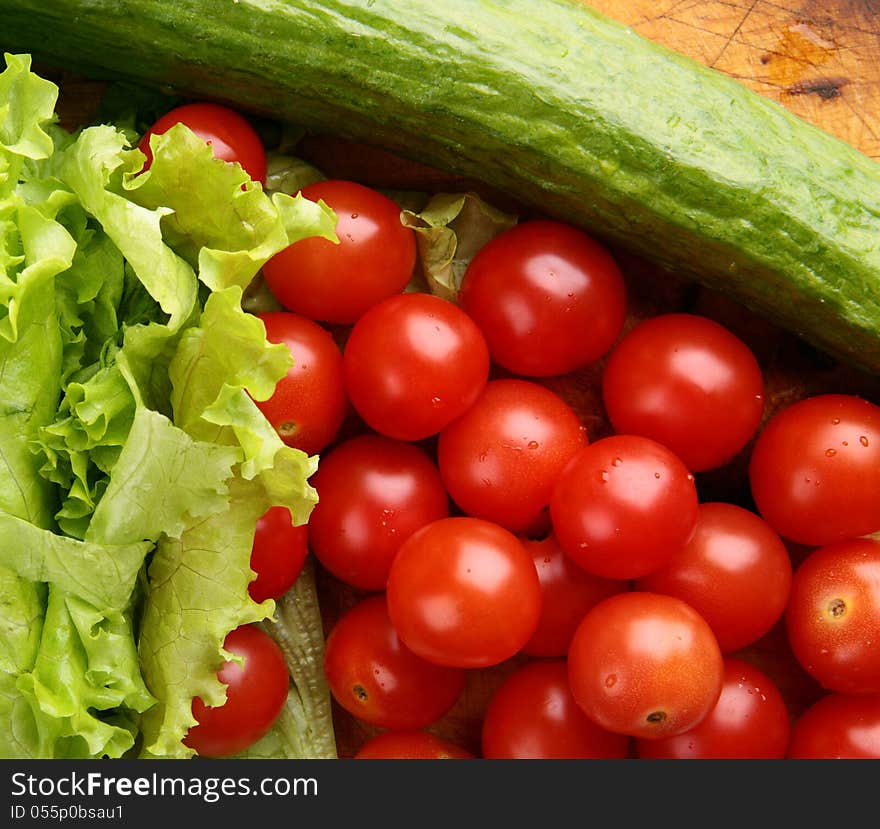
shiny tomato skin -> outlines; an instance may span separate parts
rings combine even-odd
[[[449,710],[459,698],[465,683],[465,670],[431,664],[412,653],[400,640],[390,621],[384,595],[372,595],[361,600],[338,619],[327,637],[324,658],[324,672],[333,696],[344,709],[362,721],[381,728],[396,730],[420,729],[433,723]]]
[[[261,139],[248,120],[240,113],[225,106],[210,102],[193,102],[176,107],[163,115],[143,134],[137,147],[148,157],[144,169],[148,168],[152,161],[152,151],[150,147],[150,136],[163,134],[177,123],[182,123],[211,146],[215,157],[228,162],[238,162],[253,180],[265,185],[267,169],[266,154]]]
[[[421,657],[436,664],[467,668],[487,667],[501,662],[517,653],[534,633],[540,616],[541,594],[537,573],[531,557],[517,537],[495,523],[471,517],[456,516],[438,520],[418,530],[400,547],[391,567],[387,584],[388,611],[393,624],[404,644]]]
[[[822,696],[800,715],[793,724],[787,755],[789,759],[880,759],[880,695],[874,694],[849,695],[829,693]]]
[[[371,307],[387,297],[401,293],[411,278],[416,260],[416,242],[414,231],[401,223],[401,208],[393,200],[376,190],[353,181],[330,179],[308,185],[300,191],[302,196],[314,202],[322,201],[335,212],[338,243],[319,237],[305,238],[279,252],[264,265],[262,272],[270,291],[286,309],[318,321],[348,325],[353,324]]]
[[[758,511],[779,534],[792,541],[809,546],[822,546],[880,530],[880,407],[855,395],[823,394],[804,399],[777,412],[760,432],[753,448],[749,465],[751,491]]]
[[[355,754],[353,759],[380,759],[435,760],[474,759],[474,755],[459,745],[425,731],[387,731],[376,735],[365,742]]]
[[[449,515],[449,500],[436,466],[425,450],[417,445],[374,434],[361,434],[337,444],[322,457],[317,471],[310,480],[320,498],[309,517],[309,531],[312,549],[316,557],[329,572],[345,583],[364,590],[384,590],[392,560],[400,546],[416,529]]]
[[[318,324],[302,316],[283,311],[259,314],[265,326],[268,342],[286,344],[295,362],[277,383],[274,393],[268,400],[255,402],[286,444],[310,454],[317,454],[335,439],[348,413],[348,402],[344,386],[342,353],[329,332]]]
[[[537,570],[542,594],[541,613],[537,629],[521,651],[525,654],[534,657],[564,657],[567,653],[576,628],[587,611],[604,598],[629,589],[630,581],[606,579],[589,573],[574,563],[563,551],[554,535],[550,534],[542,539],[523,538],[523,544],[531,554]]]
[[[182,742],[203,757],[227,757],[240,753],[265,735],[276,721],[285,704],[289,688],[289,673],[282,651],[272,638],[254,625],[243,625],[230,632],[224,642],[224,649],[230,653],[244,658],[244,664],[233,661],[226,661],[218,672],[218,679],[227,686],[225,703],[217,707],[207,707],[198,696],[192,701],[192,712],[197,722],[188,732]]]
[[[485,339],[474,323],[459,307],[448,301],[428,294],[407,293],[384,300],[364,314],[353,327],[344,348],[343,361],[345,388],[354,407],[366,424],[375,431],[397,439],[415,441],[435,435],[474,403],[488,381],[489,359]]]
[[[449,494],[464,513],[496,522],[515,532],[525,532],[540,525],[549,505],[551,491],[556,479],[570,459],[588,442],[585,428],[569,405],[560,397],[542,385],[521,379],[499,379],[488,382],[474,404],[440,432],[437,453],[439,471]]]
[[[481,248],[467,267],[461,286],[460,303],[485,333],[493,361],[517,375],[536,377],[561,375],[598,360],[609,350],[622,329],[626,312],[626,288],[620,269],[611,254],[596,241],[571,225],[551,220],[532,220],[520,224],[500,234]]]
[[[249,596],[258,603],[268,599],[278,599],[293,586],[301,572],[308,554],[308,528],[306,524],[294,525],[288,507],[273,506],[257,521],[250,562],[251,569],[257,574],[248,587]]]
[[[591,719],[606,730],[639,738],[656,739],[676,735],[694,728],[714,707],[720,695],[723,682],[723,658],[714,635],[705,620],[685,603],[675,597],[637,591],[616,594],[598,603],[585,615],[573,637],[568,656],[569,681],[576,701]]]
[[[662,739],[636,739],[636,752],[641,759],[783,759],[786,755],[791,727],[789,713],[784,699],[779,690],[763,672],[742,659],[727,657],[724,661],[724,682],[718,702],[700,723],[690,730],[678,735]]]
[[[551,495],[550,512],[552,527],[564,551],[580,566],[594,574],[613,579],[634,579],[658,569],[683,547],[694,529],[698,515],[698,496],[693,476],[678,457],[665,447],[647,438],[628,435],[613,435],[589,444],[575,455],[558,478]]]
[[[482,756],[488,759],[621,759],[627,757],[630,741],[628,737],[606,731],[589,719],[573,699],[565,659],[543,659],[527,663],[508,676],[492,695],[487,706],[481,732]]]
[[[691,605],[709,623],[724,653],[730,653],[753,643],[766,634],[782,617],[788,601],[792,578],[792,563],[787,549],[777,534],[756,514],[734,504],[712,502],[700,504],[697,524],[688,542],[662,567],[636,581],[636,589],[676,596]]]
[[[706,317],[690,314],[674,313],[655,316],[641,322],[625,335],[611,352],[602,376],[602,397],[615,432],[642,435],[663,444],[677,454],[691,471],[700,472],[722,466],[745,447],[759,427],[764,409],[764,382],[761,369],[753,353],[744,342],[722,325]]]
[[[880,557],[880,541],[860,537],[830,545],[811,552],[795,571],[785,618],[791,649],[801,665],[823,688],[840,693],[880,693]]]

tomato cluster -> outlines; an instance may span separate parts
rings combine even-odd
[[[325,201],[339,216],[338,242],[299,241],[265,265],[264,280],[285,310],[263,316],[269,339],[287,343],[296,363],[270,400],[259,404],[286,443],[322,457],[313,482],[320,500],[305,531],[316,560],[355,597],[327,636],[324,669],[337,706],[378,732],[356,757],[880,757],[880,542],[869,536],[880,531],[880,407],[854,394],[816,394],[770,412],[761,364],[746,342],[718,321],[696,313],[663,313],[633,322],[627,318],[628,291],[623,272],[607,249],[578,229],[551,219],[526,220],[484,244],[467,267],[457,302],[406,289],[418,260],[415,238],[391,198],[356,182],[329,179],[307,187],[304,196]],[[500,671],[484,713],[479,750],[443,739],[431,729],[458,704],[475,674]],[[780,629],[795,664],[820,690],[806,710],[794,710],[775,680],[748,651]],[[600,376],[598,406],[610,425],[609,434],[589,436],[583,413],[546,382],[588,367]],[[723,471],[736,459],[747,458],[748,498],[740,503],[700,498],[700,474]],[[258,588],[273,567],[256,560],[255,597],[269,595]],[[300,538],[291,574],[298,571],[306,547]]]

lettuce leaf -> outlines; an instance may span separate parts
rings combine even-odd
[[[28,55],[7,55],[0,81],[0,467],[0,715],[9,726],[0,737],[0,757],[190,756],[181,742],[192,723],[192,698],[222,703],[225,688],[216,678],[227,633],[240,624],[282,625],[271,600],[257,605],[247,595],[250,553],[256,520],[271,504],[287,506],[298,523],[306,521],[317,496],[308,481],[318,461],[284,445],[253,402],[268,397],[291,362],[287,349],[267,342],[261,321],[242,310],[242,296],[268,258],[291,242],[316,234],[334,240],[335,216],[326,206],[261,190],[239,167],[216,161],[207,146],[182,126],[155,140],[152,168],[142,174],[143,154],[130,146],[131,133],[106,124],[67,134],[53,122],[58,88],[32,73]],[[326,743],[291,735],[274,756],[329,751]],[[314,685],[314,677],[293,665],[291,699],[301,699],[297,684]],[[313,724],[326,739],[333,724],[319,717]],[[306,729],[302,704],[289,724]],[[317,607],[306,603],[303,612],[320,625]]]

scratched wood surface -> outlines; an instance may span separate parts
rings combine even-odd
[[[845,140],[869,156],[880,159],[880,0],[593,0],[589,4],[648,37],[735,78],[758,93],[770,97],[813,124]],[[447,175],[406,163],[373,150],[323,138],[304,147],[328,175],[357,177],[376,186],[442,188],[454,184]],[[480,754],[480,721],[491,693],[521,660],[516,659],[490,670],[470,672],[462,699],[431,730]],[[818,689],[794,663],[785,646],[784,630],[778,627],[749,651],[749,657],[778,681],[795,714],[817,697]],[[63,75],[62,123],[71,126],[90,120],[101,86]],[[361,597],[319,570],[319,584],[327,632],[341,613]],[[334,720],[340,756],[351,757],[375,729],[352,718],[334,704]],[[753,347],[767,349],[767,328],[751,319],[740,319],[734,309],[730,322],[740,334],[751,334]],[[773,379],[777,398],[801,396],[809,386],[787,373]],[[589,377],[581,390],[565,389],[585,414],[599,403]],[[703,298],[712,314],[731,315],[731,310],[710,296]],[[663,301],[675,303],[675,296],[666,296]],[[628,263],[632,269],[640,269],[640,263]]]

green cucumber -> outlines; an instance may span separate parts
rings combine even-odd
[[[880,372],[880,164],[734,80],[651,42],[574,0],[165,0],[0,0],[0,46],[96,77],[126,78],[171,87],[189,97],[209,97],[310,128],[377,144],[397,153],[484,181],[549,214],[577,224],[683,275],[723,290],[826,351],[873,372]]]

